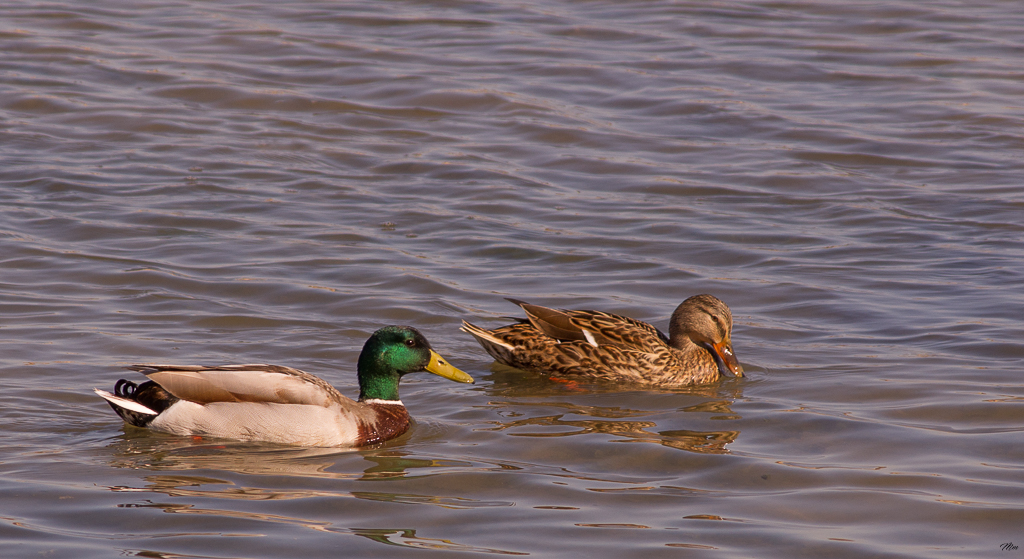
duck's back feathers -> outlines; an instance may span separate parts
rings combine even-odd
[[[535,305],[512,299],[507,299],[523,308],[531,325],[548,336],[560,341],[572,341],[585,342],[595,347],[612,346],[644,352],[658,351],[660,347],[667,344],[668,340],[664,334],[652,325],[631,318],[593,310],[568,310],[556,309]]]
[[[220,402],[243,402],[310,405],[325,407],[347,399],[332,386],[316,376],[289,367],[261,364],[246,364],[215,367],[160,365],[140,365],[127,367],[144,374],[177,398],[201,404]]]

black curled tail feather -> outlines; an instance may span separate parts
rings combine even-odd
[[[132,400],[135,400],[135,394],[138,388],[137,384],[131,381],[124,379],[119,379],[115,384],[114,389],[114,393],[116,396]]]

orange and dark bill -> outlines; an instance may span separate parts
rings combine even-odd
[[[720,370],[724,374],[731,374],[738,377],[743,377],[743,369],[739,363],[733,352],[731,344],[729,340],[725,340],[711,346]]]

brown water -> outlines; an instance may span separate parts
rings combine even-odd
[[[421,2],[14,2],[0,11],[0,557],[461,557],[511,554],[541,557],[1021,557],[1024,540],[1024,385],[1021,378],[1024,291],[1024,12],[1018,2]],[[478,378],[472,387],[420,374],[405,381],[401,394],[417,421],[409,434],[379,447],[356,451],[299,449],[172,437],[125,428],[91,389],[110,388],[132,362],[288,364],[319,375],[355,396],[354,360],[368,333],[390,322],[417,326],[450,361]],[[504,295],[555,306],[604,309],[664,325],[682,299],[706,291],[728,302],[737,320],[732,340],[749,377],[691,390],[663,391],[567,384],[495,366],[458,325],[462,318],[493,327],[519,312]]]

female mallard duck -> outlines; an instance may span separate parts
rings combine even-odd
[[[707,294],[690,297],[677,307],[671,318],[668,338],[652,325],[636,320],[599,311],[577,310],[557,310],[510,299],[527,313],[527,319],[520,319],[520,323],[487,331],[464,320],[462,330],[472,335],[495,360],[509,366],[540,373],[663,386],[681,386],[716,381],[723,373],[744,376],[731,345],[732,316],[729,308],[718,298]]]
[[[365,343],[358,359],[359,402],[350,400],[321,378],[289,367],[266,365],[231,365],[220,367],[151,365],[136,365],[128,368],[145,374],[150,380],[139,385],[123,379],[116,382],[113,393],[95,389],[127,423],[177,435],[193,435],[309,446],[357,446],[381,442],[399,436],[408,429],[410,417],[398,394],[399,381],[404,374],[427,371],[457,382],[474,383],[470,376],[445,362],[431,347],[422,334],[412,327],[389,326],[376,331]]]

